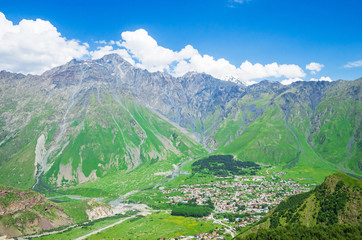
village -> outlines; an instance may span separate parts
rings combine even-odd
[[[277,205],[283,200],[289,196],[308,191],[315,187],[315,184],[301,184],[292,180],[283,180],[277,177],[273,177],[267,180],[265,176],[236,176],[232,177],[219,177],[218,180],[207,184],[181,185],[177,188],[167,189],[162,189],[163,197],[169,204],[173,204],[186,203],[190,200],[196,200],[197,205],[205,205],[209,198],[214,205],[214,212],[204,218],[211,220],[216,224],[224,225],[224,229],[216,229],[212,232],[208,233],[203,233],[193,236],[181,236],[177,239],[224,239],[223,235],[227,234],[233,236],[239,228],[245,227],[259,220],[271,209]]]

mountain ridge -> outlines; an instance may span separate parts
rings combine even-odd
[[[298,82],[287,85],[265,80],[250,86],[246,86],[217,79],[207,74],[192,73],[176,78],[161,72],[151,73],[146,70],[135,68],[119,56],[112,54],[97,60],[73,60],[64,65],[52,69],[39,76],[4,73],[0,74],[1,88],[0,136],[1,176],[14,176],[6,179],[8,185],[30,187],[43,177],[46,185],[61,187],[99,180],[108,174],[141,169],[147,165],[154,167],[148,178],[156,180],[151,174],[172,169],[172,165],[207,153],[206,149],[236,156],[243,161],[256,161],[287,169],[293,176],[303,177],[308,170],[317,182],[330,173],[339,170],[360,175],[362,167],[361,158],[361,89],[362,80],[329,82]],[[34,173],[29,175],[29,168]],[[19,172],[20,178],[15,177]]]

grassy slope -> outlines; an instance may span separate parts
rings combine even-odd
[[[34,163],[35,156],[34,151],[36,143],[32,142],[25,147],[18,153],[9,160],[6,165],[0,168],[0,178],[2,179],[1,183],[7,185],[14,186],[25,189],[29,189],[34,183],[34,172],[35,168]]]
[[[321,116],[320,119],[313,119],[317,124],[311,136],[311,140],[314,144],[316,152],[326,160],[337,165],[341,169],[351,169],[358,174],[362,173],[360,169],[362,156],[361,133],[362,104],[360,100],[361,96],[360,90],[362,80],[357,81],[338,81],[333,88],[327,89],[325,96],[317,107],[315,116]],[[321,131],[317,131],[319,127]]]
[[[37,138],[40,136],[40,132],[44,129],[48,129],[51,127],[46,123],[46,119],[50,117],[53,113],[53,111],[49,105],[42,105],[43,109],[40,111],[35,111],[30,119],[28,124],[16,131],[15,136],[11,138],[2,145],[0,149],[0,178],[3,179],[2,184],[25,189],[29,189],[34,183],[34,175],[35,167],[34,163],[35,157],[35,147],[37,142]]]
[[[312,85],[304,88],[291,88],[277,95],[263,94],[255,96],[246,95],[239,100],[239,105],[231,110],[231,114],[217,127],[214,137],[217,146],[221,146],[216,152],[226,154],[233,154],[241,160],[258,162],[275,165],[279,171],[287,171],[288,177],[297,178],[313,178],[313,182],[321,183],[326,176],[334,172],[341,171],[353,172],[359,174],[362,156],[360,134],[362,128],[359,124],[362,108],[360,103],[347,92],[359,85],[361,81],[347,82],[343,81],[337,86],[331,87],[322,95],[324,96],[314,111],[310,107],[312,103],[305,91],[317,91]],[[290,130],[284,122],[287,114]],[[343,91],[339,95],[333,91]]]
[[[167,213],[157,213],[141,218],[131,219],[114,227],[92,236],[88,239],[158,239],[162,237],[169,238],[177,237],[181,235],[188,236],[198,234],[202,232],[207,232],[219,226],[203,219],[188,218],[176,216],[172,216]]]
[[[20,80],[17,87],[7,85],[1,86],[1,90],[6,87],[7,95],[1,94],[0,105],[0,114],[12,115],[17,127],[12,137],[3,143],[0,148],[0,176],[4,184],[25,188],[30,188],[34,183],[34,164],[36,143],[41,134],[45,135],[46,142],[45,146],[48,151],[52,146],[57,145],[57,149],[50,154],[48,161],[54,163],[49,171],[42,177],[41,186],[49,185],[53,187],[57,185],[57,179],[61,166],[72,165],[67,178],[63,179],[62,185],[71,185],[78,184],[79,168],[86,178],[95,170],[98,178],[136,167],[143,164],[152,165],[159,161],[160,172],[172,169],[172,164],[185,160],[190,156],[200,155],[206,152],[202,146],[198,144],[189,137],[148,109],[131,101],[132,97],[116,96],[114,89],[110,90],[101,89],[98,98],[97,93],[94,89],[77,92],[73,86],[66,94],[60,89],[54,89],[51,95],[47,96],[37,88],[27,82],[23,84]],[[0,140],[10,135],[9,131],[10,127],[0,118]],[[64,132],[63,138],[58,142],[57,138],[61,132]],[[23,101],[14,102],[11,98],[18,98]],[[67,101],[72,99],[76,100],[71,104]],[[38,98],[33,98],[33,94],[37,94]],[[67,148],[61,149],[68,142]],[[63,122],[65,126],[62,130]]]
[[[265,92],[258,95],[246,95],[240,99],[237,106],[226,106],[230,111],[229,116],[219,124],[214,133],[210,132],[215,140],[214,147],[220,147],[216,153],[235,154],[239,159],[276,165],[278,170],[287,170],[290,177],[311,177],[317,182],[321,182],[324,176],[338,170],[361,174],[360,169],[362,156],[360,132],[362,128],[360,124],[362,106],[360,102],[349,96],[355,96],[349,92],[360,86],[360,81],[346,82],[337,82],[325,92],[311,119],[312,112],[307,99],[296,99],[291,106],[288,122],[295,135],[288,128],[285,123],[285,114],[281,108],[285,102],[282,96],[287,93],[305,96],[296,88],[291,88],[279,95],[275,95]],[[55,163],[44,177],[44,181],[52,186],[56,186],[56,179],[62,165],[71,164],[73,179],[63,179],[64,186],[78,184],[77,173],[79,167],[87,178],[95,170],[97,178],[106,177],[100,184],[112,185],[111,178],[117,179],[116,187],[125,178],[129,178],[132,185],[138,174],[145,174],[146,179],[156,182],[161,178],[152,176],[157,170],[164,171],[172,169],[171,165],[184,160],[191,156],[197,156],[205,153],[202,147],[148,109],[137,104],[128,97],[115,96],[101,89],[99,101],[96,92],[79,97],[83,102],[76,103],[70,111],[67,120],[70,126],[66,128],[67,136],[62,144],[69,140],[69,144],[58,157],[59,149],[48,158]],[[31,119],[29,124],[18,131],[17,137],[6,142],[0,149],[1,160],[0,174],[5,184],[28,188],[34,183],[33,177],[34,169],[34,151],[37,137],[45,130],[47,150],[59,133],[59,127],[54,122],[44,123],[53,117],[52,102],[48,104]],[[197,131],[213,128],[215,119],[220,114],[218,108],[214,114],[208,115],[203,122],[199,122]],[[34,111],[37,102],[30,102],[24,109],[29,112]],[[9,100],[4,109],[18,109],[17,105]],[[126,192],[132,188],[123,185],[118,192]],[[138,165],[144,165],[129,173],[124,171]],[[153,184],[139,184],[141,188],[151,186]],[[117,97],[121,101],[125,108],[118,102]],[[113,187],[108,189],[114,191]],[[145,171],[149,168],[150,172]]]
[[[36,239],[46,240],[63,239],[75,239],[79,237],[83,236],[93,231],[103,228],[116,222],[121,221],[119,220],[125,216],[121,216],[119,217],[112,217],[96,221],[91,222],[91,224],[86,224],[86,226],[83,226],[77,227],[71,230],[56,234],[52,234],[47,236],[44,236]]]
[[[261,117],[248,126],[242,135],[234,141],[220,150],[220,152],[227,153],[231,153],[237,156],[240,160],[247,161],[263,162],[264,163],[276,165],[286,163],[290,161],[296,157],[297,143],[293,136],[285,126],[281,111],[276,107],[269,107]]]
[[[97,234],[87,239],[157,239],[163,237],[176,237],[180,235],[193,235],[212,230],[220,226],[202,219],[188,218],[173,216],[166,213],[156,213],[145,217],[137,217]],[[74,239],[85,235],[91,232],[109,225],[118,221],[125,216],[121,216],[119,217],[109,218],[101,221],[97,221],[93,224],[88,226],[78,227],[66,232],[48,236],[41,237],[40,239]]]
[[[181,132],[169,123],[159,117],[151,111],[125,98],[121,100],[126,109],[108,95],[103,97],[102,107],[95,100],[91,106],[93,112],[97,114],[93,116],[89,112],[84,125],[84,129],[71,142],[56,161],[51,170],[45,176],[50,179],[58,172],[60,164],[64,165],[71,162],[75,171],[81,163],[83,172],[87,177],[91,171],[96,169],[98,180],[83,184],[77,187],[78,194],[89,196],[108,196],[125,193],[134,190],[152,187],[165,177],[161,175],[157,176],[153,173],[173,170],[172,164],[177,164],[191,157],[206,153],[203,147]],[[139,165],[131,171],[132,163],[136,157],[139,148]],[[110,112],[114,115],[117,125],[113,120]],[[101,117],[97,113],[104,111]]]

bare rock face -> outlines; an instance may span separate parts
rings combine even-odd
[[[109,54],[100,59],[92,61],[81,61],[73,60],[65,65],[53,69],[44,73],[41,77],[45,79],[50,79],[52,84],[60,89],[80,85],[90,85],[99,88],[100,86],[127,94],[136,99],[143,104],[161,113],[172,121],[183,127],[191,126],[193,130],[196,130],[197,117],[203,119],[208,115],[218,109],[225,109],[225,105],[230,101],[243,95],[246,85],[220,80],[209,75],[192,72],[178,78],[176,78],[166,73],[160,72],[151,73],[146,70],[135,68],[117,54]],[[224,112],[219,116],[220,120],[228,114]]]
[[[88,205],[93,207],[90,209],[86,210],[89,220],[94,220],[111,216],[115,215],[115,211],[113,207],[107,204],[101,203],[91,199],[91,200],[88,201]]]

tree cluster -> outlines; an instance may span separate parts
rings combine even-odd
[[[312,193],[312,191],[304,193],[303,193],[292,196],[281,202],[277,207],[275,211],[270,217],[270,228],[275,228],[279,226],[280,225],[279,221],[281,217],[286,218],[286,222],[289,223],[297,223],[299,222],[299,218],[300,216],[298,212],[298,208],[303,204],[304,200],[308,198]]]
[[[185,204],[184,205],[180,205],[176,206],[172,209],[171,215],[177,216],[194,217],[202,217],[207,216],[211,214],[212,210],[209,206],[203,205],[197,205],[193,206]]]
[[[318,214],[317,219],[317,223],[323,223],[327,225],[332,225],[338,223],[338,212],[344,209],[347,201],[348,195],[343,187],[344,185],[342,181],[339,181],[336,185],[334,192],[331,194],[327,194],[328,190],[328,186],[324,184],[320,186],[316,189],[316,198],[319,200],[321,208]]]
[[[216,176],[244,175],[255,175],[257,171],[261,169],[259,165],[253,162],[244,162],[237,160],[236,161],[232,155],[214,155],[197,161],[192,164],[193,172],[199,172],[207,174],[212,174]]]
[[[203,205],[197,205],[196,201],[196,197],[188,200],[186,204],[178,203],[172,210],[171,215],[179,216],[192,217],[202,217],[210,215],[213,210],[214,210],[214,205],[210,198],[205,203],[207,204]]]

